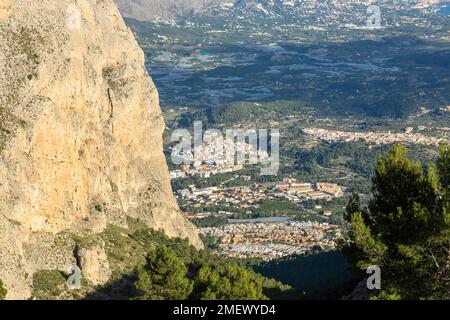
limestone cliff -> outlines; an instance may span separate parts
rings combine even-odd
[[[125,24],[112,0],[0,0],[0,276],[8,290],[8,298],[29,298],[33,274],[40,270],[66,270],[74,260],[75,244],[67,234],[100,234],[109,224],[127,228],[127,219],[134,218],[155,229],[162,229],[168,236],[187,238],[198,248],[202,245],[195,228],[180,212],[172,195],[167,167],[162,150],[162,134],[164,123],[160,110],[157,91],[144,66],[144,55]],[[104,282],[106,276],[94,267],[98,264],[107,269],[101,246],[83,253],[84,262],[93,261],[86,269],[93,277],[92,281]]]

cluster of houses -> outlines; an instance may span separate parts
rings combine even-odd
[[[283,182],[276,184],[276,189],[281,192],[283,197],[291,201],[314,200],[322,199],[330,201],[334,198],[336,198],[344,196],[345,192],[344,188],[334,183],[319,182],[311,183],[310,182],[304,183],[298,182],[294,179],[284,179]]]
[[[219,227],[202,228],[199,232],[217,237],[219,240],[220,253],[230,257],[241,258],[256,257],[267,261],[289,255],[305,253],[317,248],[324,250],[334,249],[336,245],[335,241],[340,235],[340,230],[338,226],[330,225],[326,223],[320,224],[316,222],[303,222],[287,221],[285,222],[249,223],[234,223]]]
[[[404,132],[394,133],[390,131],[386,132],[349,132],[315,128],[306,128],[302,131],[307,135],[323,140],[336,142],[337,141],[342,141],[349,142],[362,140],[370,143],[374,143],[379,145],[397,143],[403,143],[438,146],[441,143],[442,139],[426,136],[421,133],[414,133],[414,128],[406,128]]]
[[[190,165],[184,164],[180,166],[180,169],[170,171],[170,175],[171,179],[175,179],[189,177],[198,176],[202,178],[208,178],[214,175],[225,173],[229,173],[239,171],[244,169],[244,166],[240,164],[216,164],[210,165],[202,163],[203,164],[195,164]]]
[[[324,182],[306,183],[297,182],[295,179],[285,179],[279,182],[258,183],[248,186],[241,186],[225,188],[215,187],[211,187],[199,189],[193,185],[186,189],[178,191],[177,196],[178,198],[188,202],[190,206],[200,208],[204,206],[229,205],[232,212],[234,208],[243,209],[253,207],[257,208],[262,200],[281,200],[296,203],[308,200],[318,200],[318,199],[330,201],[335,198],[345,196],[345,189],[337,184]],[[252,177],[242,176],[237,177],[244,180]]]
[[[269,156],[266,151],[258,149],[258,147],[246,142],[225,140],[223,143],[217,143],[218,140],[212,138],[208,141],[205,141],[200,147],[194,150],[194,155],[191,160],[189,156],[182,160],[183,164],[176,170],[171,171],[169,176],[173,179],[197,176],[204,178],[208,178],[217,174],[234,172],[243,170],[246,163],[252,164],[256,164],[260,161],[266,160]]]

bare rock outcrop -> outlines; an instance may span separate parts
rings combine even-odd
[[[127,218],[134,218],[173,237],[188,238],[193,245],[200,248],[202,244],[195,228],[180,212],[171,190],[168,171],[162,149],[162,134],[164,123],[160,110],[157,91],[144,66],[144,55],[112,0],[0,0],[0,278],[8,288],[8,298],[29,298],[33,275],[36,271],[48,269],[65,270],[73,261],[73,242],[67,234],[99,233],[110,224],[127,228]],[[99,274],[92,276],[102,283],[105,279]],[[100,253],[96,257],[100,262],[103,258]],[[95,255],[87,256],[93,262]]]
[[[78,262],[83,275],[90,281],[95,285],[101,285],[106,283],[110,278],[112,273],[110,269],[106,253],[104,247],[93,247],[95,248],[84,249],[80,249],[77,253]]]

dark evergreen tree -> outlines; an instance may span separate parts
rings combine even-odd
[[[137,299],[148,300],[180,300],[188,298],[192,291],[192,283],[187,277],[187,268],[177,256],[174,251],[164,246],[161,246],[150,252],[147,257],[145,265],[139,268],[138,273],[138,278],[135,285],[138,293]]]
[[[203,266],[199,271],[194,281],[195,283],[194,299],[217,300],[262,300],[267,299],[264,295],[262,282],[257,278],[248,270],[238,265],[229,263],[222,268],[214,268],[214,269],[207,265]]]
[[[343,242],[342,249],[357,268],[364,269],[370,265],[377,265],[381,268],[383,277],[383,289],[378,294],[378,298],[423,299],[450,298],[450,228],[449,183],[450,159],[448,147],[442,145],[437,163],[427,165],[409,160],[407,156],[407,149],[397,144],[386,157],[377,161],[373,183],[373,198],[366,213],[354,212],[350,220],[351,225],[347,241]]]
[[[360,197],[358,193],[353,192],[349,199],[346,209],[345,220],[350,221],[354,213],[359,212],[361,212],[361,204]]]

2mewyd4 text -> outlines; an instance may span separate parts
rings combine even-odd
[[[197,316],[201,318],[206,318],[209,314],[214,315],[222,316],[231,315],[276,315],[276,309],[275,305],[271,305],[257,304],[253,305],[237,304],[220,304],[216,306],[212,307],[204,306],[187,306],[182,304],[173,308],[173,316]]]

